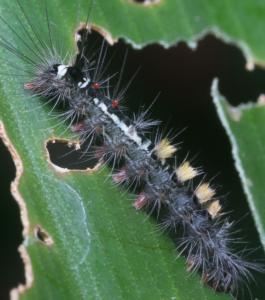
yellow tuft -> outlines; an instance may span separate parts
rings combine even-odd
[[[210,200],[214,196],[215,192],[215,190],[211,188],[210,189],[209,183],[205,183],[201,185],[200,185],[197,189],[195,193],[198,199],[201,204],[206,202]]]
[[[170,157],[174,154],[177,149],[173,146],[170,143],[168,139],[163,139],[163,140],[159,142],[156,146],[156,153],[158,157],[159,158],[164,161],[166,158]]]
[[[178,168],[176,169],[176,173],[179,181],[184,182],[193,178],[198,175],[198,172],[194,168],[190,166],[189,162],[187,161]]]
[[[221,211],[221,207],[219,201],[220,200],[216,200],[212,202],[207,206],[207,210],[213,219],[217,217],[219,214],[220,209]]]

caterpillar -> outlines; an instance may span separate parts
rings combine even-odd
[[[115,78],[108,76],[104,78],[106,52],[105,41],[99,50],[90,50],[91,46],[88,41],[91,16],[91,11],[88,15],[87,25],[78,43],[78,50],[69,63],[65,61],[65,57],[60,53],[47,14],[47,23],[49,35],[49,44],[47,44],[28,19],[28,24],[34,34],[33,44],[31,48],[18,37],[16,37],[20,50],[10,41],[2,37],[0,45],[12,54],[27,62],[30,68],[25,71],[31,75],[32,80],[24,83],[24,89],[44,99],[55,108],[63,104],[67,110],[64,114],[64,121],[70,121],[69,128],[79,136],[83,143],[87,142],[91,146],[97,138],[102,145],[96,148],[95,155],[99,160],[108,162],[113,161],[113,167],[118,163],[123,165],[118,172],[112,175],[113,181],[127,189],[134,185],[141,190],[139,196],[133,205],[136,210],[146,209],[149,214],[163,215],[161,226],[164,230],[170,230],[174,232],[177,243],[177,248],[187,259],[189,272],[194,272],[198,270],[202,273],[202,282],[210,285],[214,290],[228,293],[237,297],[239,287],[243,284],[248,285],[248,281],[253,278],[252,270],[264,273],[263,265],[245,260],[244,253],[238,253],[233,248],[232,232],[234,223],[222,215],[226,204],[226,196],[215,196],[219,186],[207,182],[203,179],[197,187],[192,188],[192,180],[201,174],[200,169],[193,168],[188,159],[178,165],[169,165],[168,160],[175,155],[177,148],[169,136],[162,137],[158,132],[153,141],[146,136],[145,130],[159,124],[147,118],[148,110],[131,119],[126,116],[120,103],[128,86],[123,90],[119,91],[119,84],[122,74],[121,70],[116,87],[111,96],[109,82]],[[27,14],[21,3],[17,1],[26,18]],[[6,21],[1,20],[13,31]],[[28,29],[24,28],[25,32],[29,34]],[[47,11],[45,0],[44,7]]]

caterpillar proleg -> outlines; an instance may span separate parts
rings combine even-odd
[[[248,281],[253,278],[252,270],[264,273],[264,266],[257,262],[249,262],[246,257],[248,252],[237,252],[234,247],[238,241],[232,238],[234,222],[230,222],[224,211],[227,196],[217,196],[218,186],[203,177],[198,185],[193,187],[192,182],[195,177],[201,175],[202,171],[192,166],[192,162],[188,160],[173,165],[168,161],[176,155],[177,147],[169,135],[156,134],[153,140],[144,131],[154,131],[153,127],[159,123],[148,119],[148,109],[132,119],[126,115],[121,102],[130,83],[123,89],[118,90],[124,65],[119,75],[106,75],[106,69],[109,63],[106,59],[107,46],[105,40],[99,49],[95,49],[89,42],[89,30],[84,30],[78,42],[78,52],[71,54],[63,48],[63,39],[57,38],[60,31],[49,19],[46,1],[40,2],[46,12],[46,24],[37,28],[29,17],[23,4],[16,0],[28,23],[24,26],[22,20],[11,10],[13,17],[31,41],[30,45],[16,34],[15,27],[6,20],[1,18],[5,34],[1,37],[0,46],[12,57],[19,58],[27,63],[29,69],[21,70],[15,64],[12,76],[27,75],[32,79],[24,82],[24,90],[30,99],[32,94],[42,98],[45,104],[51,105],[52,111],[63,106],[64,112],[59,114],[68,125],[66,129],[71,130],[79,136],[81,144],[87,142],[91,148],[97,149],[93,155],[103,162],[113,162],[112,179],[118,185],[123,185],[125,189],[135,188],[139,195],[133,205],[135,209],[146,209],[148,215],[154,214],[164,219],[161,225],[164,230],[174,231],[177,248],[187,259],[188,269],[191,273],[201,271],[203,284],[208,284],[216,291],[229,293],[236,298],[242,285],[248,285]],[[90,29],[93,6],[92,2],[86,26]],[[47,25],[48,35],[42,36],[45,32],[40,29]],[[96,140],[101,143],[99,147],[94,146]],[[117,165],[121,166],[117,172],[113,170]],[[93,152],[88,149],[86,153]]]

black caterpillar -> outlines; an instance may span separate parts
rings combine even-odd
[[[180,165],[171,166],[167,163],[167,159],[175,155],[176,148],[168,137],[162,138],[157,134],[154,143],[144,135],[145,129],[158,123],[147,118],[147,111],[131,120],[123,113],[120,103],[128,86],[118,93],[118,88],[121,78],[122,70],[112,96],[110,96],[109,85],[110,76],[102,80],[104,74],[106,52],[104,42],[101,48],[88,56],[90,48],[88,41],[91,11],[81,38],[78,42],[79,51],[71,64],[65,64],[62,57],[57,53],[55,41],[51,37],[48,45],[31,23],[29,25],[36,39],[33,47],[25,50],[25,45],[20,50],[3,37],[0,41],[0,45],[29,64],[32,81],[24,84],[24,88],[53,103],[53,108],[62,103],[67,107],[67,111],[64,115],[65,120],[70,120],[70,129],[78,134],[82,142],[89,141],[89,145],[96,140],[101,140],[102,146],[98,147],[95,155],[101,160],[118,162],[123,161],[124,165],[113,177],[114,182],[129,188],[134,184],[142,189],[138,199],[133,205],[137,209],[145,208],[149,214],[154,213],[159,214],[162,208],[165,219],[161,225],[163,229],[173,230],[177,239],[177,248],[187,259],[189,272],[194,272],[198,269],[202,274],[202,281],[212,286],[215,291],[226,292],[237,297],[239,287],[244,284],[248,286],[249,279],[253,279],[251,269],[264,273],[264,268],[262,264],[245,261],[243,252],[237,253],[233,248],[233,244],[238,242],[231,237],[234,222],[229,222],[228,218],[223,218],[221,213],[226,204],[226,196],[216,197],[217,186],[202,181],[194,190],[191,184],[192,179],[201,173],[199,169],[193,168],[189,162],[185,161]],[[19,1],[17,1],[26,18],[27,14]],[[50,36],[52,36],[47,15],[47,22]],[[18,39],[19,43],[23,46],[23,41]],[[0,17],[4,23],[8,23]],[[94,7],[92,3],[90,10]]]

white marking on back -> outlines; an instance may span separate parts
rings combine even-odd
[[[150,146],[151,142],[150,140],[145,140],[147,141],[143,144],[142,145],[140,148],[144,150],[148,151],[148,147]]]
[[[89,84],[90,80],[89,77],[88,79],[84,79],[86,80],[80,87],[80,88],[84,88]],[[79,85],[79,84],[78,83],[78,85]]]
[[[60,80],[66,73],[68,68],[68,66],[64,65],[60,65],[59,67],[58,65],[58,70],[57,74],[56,79]]]
[[[124,133],[127,137],[135,142],[140,146],[142,145],[142,140],[135,131],[133,135],[132,133],[131,135],[129,127],[123,122],[114,114],[109,113],[107,109],[107,107],[102,101],[98,106],[106,115],[110,117],[113,121]],[[94,103],[97,104],[95,100],[99,101],[97,100],[99,99],[94,98]]]

